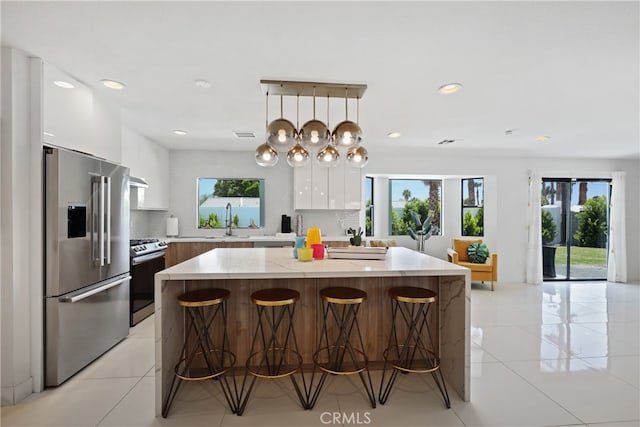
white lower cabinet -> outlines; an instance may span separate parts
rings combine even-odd
[[[293,178],[294,210],[359,210],[361,206],[361,170],[348,165],[342,158],[339,165],[334,168],[328,168],[318,165],[313,159],[308,166],[294,168]]]

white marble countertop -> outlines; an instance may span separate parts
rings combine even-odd
[[[384,260],[330,259],[314,260],[310,262],[301,262],[294,258],[291,248],[217,248],[155,274],[157,279],[162,280],[234,279],[297,278],[408,276],[438,276],[469,275],[469,270],[434,257],[402,247],[390,247]]]
[[[182,242],[186,243],[193,242],[273,242],[295,242],[295,237],[292,235],[286,235],[282,236],[276,235],[235,235],[229,236],[223,235],[217,236],[187,236],[169,237],[161,239],[168,243],[177,242]],[[348,241],[350,236],[322,236],[322,241]],[[366,241],[367,239],[362,239]]]
[[[295,238],[287,236],[282,237],[278,236],[244,235],[246,236],[228,236],[224,235],[222,236],[203,236],[169,237],[164,239],[167,243],[180,242],[184,243],[197,242],[248,242],[291,242],[291,243],[295,242]]]

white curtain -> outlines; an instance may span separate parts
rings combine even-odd
[[[613,282],[621,282],[626,283],[627,279],[626,238],[625,192],[625,172],[616,171],[612,173],[612,188],[610,206],[610,227],[607,280]]]
[[[533,171],[529,173],[528,202],[527,229],[528,231],[525,272],[525,282],[529,284],[539,284],[543,283],[542,254],[541,217],[541,196],[542,182],[539,172]]]

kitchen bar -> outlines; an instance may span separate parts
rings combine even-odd
[[[465,401],[470,400],[470,278],[468,270],[427,255],[401,247],[390,247],[384,260],[328,259],[300,262],[293,258],[291,248],[221,248],[213,250],[157,273],[155,279],[156,297],[156,415],[159,416],[172,379],[183,341],[184,319],[182,310],[176,303],[176,297],[186,291],[210,287],[224,288],[231,292],[228,314],[232,350],[237,356],[236,368],[244,366],[250,341],[250,336],[256,320],[249,294],[257,290],[272,287],[285,287],[297,290],[301,296],[295,318],[297,335],[304,365],[310,367],[320,317],[318,291],[326,286],[350,286],[365,290],[369,294],[361,312],[363,334],[367,353],[374,369],[381,367],[385,338],[390,331],[389,302],[386,292],[391,286],[419,286],[435,290],[439,296],[437,316],[442,371],[448,384]]]

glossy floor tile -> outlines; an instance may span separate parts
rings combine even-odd
[[[301,408],[291,384],[287,379],[273,381],[259,380],[243,416],[234,415],[228,409],[218,384],[212,381],[184,383],[167,419],[156,418],[154,404],[154,325],[152,316],[132,329],[128,338],[62,386],[34,395],[17,405],[0,409],[1,427],[23,426],[134,427],[165,426],[344,426],[355,425],[388,426],[572,426],[623,427],[640,426],[640,285],[597,282],[557,282],[538,286],[499,283],[493,293],[485,286],[473,284],[471,300],[471,377],[471,402],[464,402],[450,390],[452,409],[447,409],[430,375],[400,375],[387,403],[372,409],[357,377],[329,377],[315,409],[307,412]],[[372,378],[375,393],[379,393],[380,371],[373,371]]]

